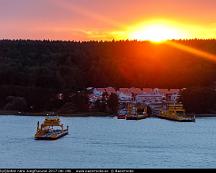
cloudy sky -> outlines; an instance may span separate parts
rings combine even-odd
[[[124,39],[130,39],[131,32],[132,33],[139,30],[145,32],[145,26],[149,25],[153,25],[157,26],[158,21],[168,27],[172,26],[180,32],[182,36],[188,37],[209,38],[216,37],[216,0],[0,0],[0,39],[44,39],[79,40],[101,40]]]

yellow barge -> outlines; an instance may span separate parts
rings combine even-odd
[[[62,123],[61,125],[60,118],[57,116],[47,116],[42,124],[40,125],[39,121],[38,120],[36,133],[35,135],[35,139],[38,140],[54,140],[64,136],[68,134],[68,125],[66,129],[64,129],[64,125]],[[55,127],[60,127],[60,130],[59,128],[55,129],[57,128]]]
[[[159,118],[170,120],[182,122],[195,122],[195,115],[187,115],[184,108],[183,109],[183,104],[181,103],[170,103],[166,105],[165,109],[163,109],[161,110],[159,115],[156,116]]]

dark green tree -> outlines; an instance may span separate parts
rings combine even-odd
[[[208,87],[191,87],[193,88],[189,88],[183,91],[182,96],[182,98],[184,106],[185,107],[187,112],[194,113],[212,113],[213,110],[215,113],[216,99],[216,92],[214,88]]]
[[[112,93],[111,94],[108,99],[107,102],[109,108],[111,113],[113,113],[113,114],[118,112],[119,104],[119,99],[117,95],[118,94]]]

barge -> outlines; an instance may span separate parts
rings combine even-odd
[[[55,140],[60,138],[68,134],[68,125],[66,129],[65,129],[63,124],[61,124],[60,119],[58,116],[47,116],[42,124],[40,125],[39,121],[38,120],[37,127],[37,128],[35,136],[34,136],[36,140]]]
[[[172,103],[168,104],[161,110],[159,115],[157,115],[158,118],[170,120],[174,121],[185,122],[195,122],[195,115],[187,115],[184,108],[183,109],[183,104],[181,103],[173,103],[171,104]]]

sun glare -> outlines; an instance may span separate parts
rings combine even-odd
[[[174,39],[178,39],[182,37],[180,33],[177,29],[173,27],[168,25],[158,24],[152,24],[150,25],[139,27],[133,31],[129,34],[129,39],[136,40],[148,40],[157,43],[163,42],[167,40]]]

